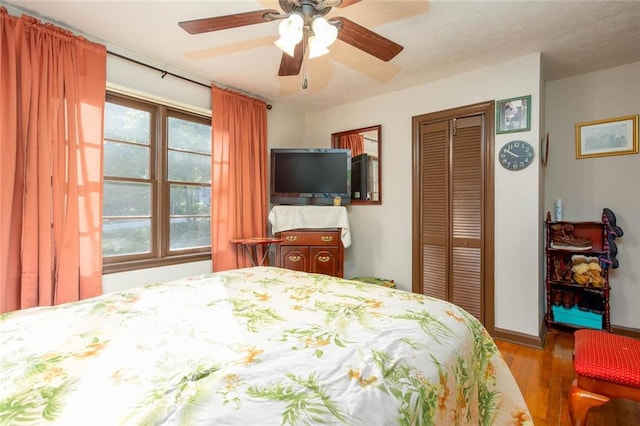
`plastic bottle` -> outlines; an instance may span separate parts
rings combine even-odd
[[[555,208],[555,220],[558,222],[563,220],[563,207],[562,198],[558,198],[556,201]]]

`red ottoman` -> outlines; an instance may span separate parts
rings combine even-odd
[[[591,408],[606,403],[612,398],[621,398],[640,401],[640,340],[596,330],[581,329],[574,333],[575,342],[574,351],[574,369],[576,376],[571,386],[569,398],[569,414],[573,425],[585,425],[588,412]]]

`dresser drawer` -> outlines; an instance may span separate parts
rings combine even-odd
[[[340,237],[340,230],[331,229],[323,230],[316,229],[308,231],[302,230],[281,231],[278,236],[284,240],[280,245],[296,245],[319,246],[338,246],[341,244]]]

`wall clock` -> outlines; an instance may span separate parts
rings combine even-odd
[[[521,140],[513,140],[503,145],[499,152],[498,158],[501,165],[506,169],[516,171],[522,170],[531,164],[534,157],[534,148],[528,143]]]

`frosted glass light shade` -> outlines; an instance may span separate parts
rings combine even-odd
[[[321,43],[326,47],[330,46],[337,38],[338,31],[337,27],[331,24],[323,17],[315,17],[312,22],[311,26],[314,34]]]
[[[304,19],[299,14],[293,13],[288,18],[281,21],[279,25],[279,30],[280,38],[273,43],[284,52],[293,57],[294,56],[295,46],[302,40],[303,34]]]
[[[308,41],[309,49],[309,60],[329,53],[327,46],[316,36],[311,36]]]

